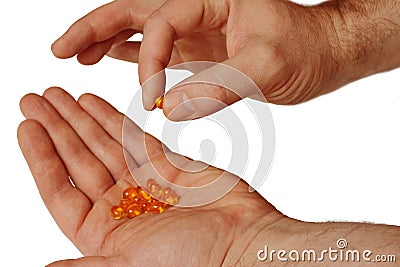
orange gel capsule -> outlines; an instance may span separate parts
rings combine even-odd
[[[176,193],[172,188],[168,187],[163,190],[163,198],[168,204],[173,205],[177,203],[179,199],[178,195]]]
[[[130,206],[127,209],[127,217],[129,218],[133,218],[141,214],[142,213],[142,209],[140,205],[136,204],[134,204]]]
[[[147,213],[149,212],[151,208],[152,202],[143,202],[141,205],[143,213]]]
[[[152,191],[156,188],[159,188],[160,186],[154,179],[150,178],[150,180],[149,178],[146,184],[147,185],[147,189],[151,192],[154,192]]]
[[[178,203],[179,199],[179,197],[175,196],[169,196],[166,200],[166,202],[170,205],[174,205]]]
[[[152,191],[152,196],[158,199],[161,198],[162,193],[162,189],[156,189],[156,191],[155,189],[153,193]]]
[[[137,191],[138,193],[143,199],[147,201],[151,201],[152,198],[151,197],[143,188],[139,187],[137,187]]]
[[[163,99],[164,97],[162,96],[158,98],[157,98],[155,102],[155,107],[161,109],[163,108]]]
[[[172,188],[168,187],[163,190],[164,195],[163,193],[165,199],[166,199],[170,196],[174,195],[175,193]]]
[[[167,209],[168,205],[164,203],[160,202],[155,202],[151,203],[150,209],[149,211],[156,214],[162,213]]]
[[[149,192],[150,192],[153,197],[160,197],[161,187],[154,179],[149,179],[147,182],[147,188]]]
[[[113,206],[111,209],[111,213],[113,217],[113,218],[118,220],[122,218],[124,216],[123,209],[119,206]]]
[[[138,194],[137,190],[133,187],[127,187],[129,188],[125,189],[122,195],[122,198],[127,199],[129,199],[137,195]]]
[[[135,196],[133,198],[129,199],[130,205],[136,204],[140,204],[145,201],[147,200],[144,199],[139,195]]]
[[[130,200],[128,199],[123,199],[125,198],[121,199],[119,205],[123,210],[127,209],[130,204]]]

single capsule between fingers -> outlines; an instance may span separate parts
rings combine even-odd
[[[160,96],[162,97],[158,97],[155,102],[155,107],[161,109],[163,108],[163,102],[164,96]]]

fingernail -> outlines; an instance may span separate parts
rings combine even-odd
[[[186,93],[178,91],[179,92],[174,92],[170,94],[167,94],[164,100],[164,108],[167,107],[170,111],[168,115],[169,119],[174,120],[182,120],[189,119],[195,112],[195,108],[192,102]]]

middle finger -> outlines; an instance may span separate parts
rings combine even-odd
[[[122,178],[127,180],[131,179],[125,160],[123,153],[122,146],[107,133],[95,120],[92,116],[82,109],[72,96],[65,91],[59,88],[49,88],[43,95],[55,108],[60,114],[71,126],[83,141],[91,152],[104,164],[115,180],[121,179]]]
[[[106,168],[88,149],[76,133],[71,127],[46,99],[37,95],[30,94],[21,99],[21,110],[26,118],[36,120],[45,128],[52,140],[58,153],[62,159],[68,172],[76,186],[89,197],[92,202],[98,200],[114,183],[111,175]]]

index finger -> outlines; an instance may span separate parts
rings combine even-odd
[[[76,187],[71,184],[68,174],[46,130],[37,122],[33,120],[26,120],[18,127],[18,141],[24,156],[28,164],[36,183],[41,196],[46,206],[61,229],[68,238],[73,239],[92,207],[92,203],[86,195]]]
[[[172,53],[174,42],[188,34],[198,31],[203,31],[218,28],[226,19],[228,10],[225,5],[225,1],[186,0],[169,0],[151,14],[144,25],[142,43],[139,55],[139,79],[143,87],[143,104],[146,110],[150,110],[153,108],[155,99],[163,94],[164,90],[163,86],[165,82],[159,81],[156,86],[153,81],[150,85],[145,83],[151,76],[162,71],[169,63]]]
[[[124,30],[131,29],[141,31],[147,18],[152,11],[162,4],[164,0],[151,0],[147,1],[133,0],[121,0],[111,2],[96,9],[91,12],[77,21],[58,39],[52,45],[52,51],[55,56],[61,58],[68,58],[77,54],[87,48],[92,44],[106,40],[116,35]]]

